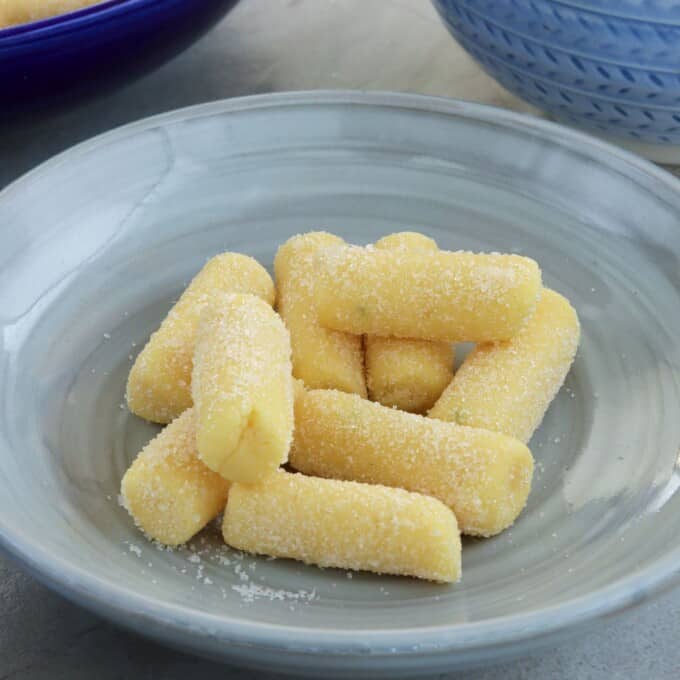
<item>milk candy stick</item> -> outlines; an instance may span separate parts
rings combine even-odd
[[[192,281],[138,356],[129,374],[126,395],[129,409],[137,415],[153,422],[168,423],[177,417],[192,405],[190,385],[196,330],[201,312],[214,296],[226,292],[244,292],[259,296],[269,304],[273,304],[275,295],[273,282],[265,269],[251,257],[235,253],[224,253],[210,259]]]
[[[424,413],[432,407],[453,377],[454,347],[450,342],[435,342],[424,340],[369,336],[365,336],[365,358],[367,385],[370,399],[386,406],[393,406],[409,412]],[[416,232],[399,232],[384,237],[375,243],[375,249],[391,249],[437,251],[437,243],[432,239]]]
[[[534,314],[516,336],[505,342],[478,344],[463,363],[449,385],[429,413],[431,417],[504,433],[525,442],[529,441],[563,382],[574,359],[579,342],[580,328],[577,314],[565,298],[552,290],[544,289]]]
[[[226,542],[239,550],[297,560],[321,566],[408,575],[440,582],[458,581],[461,569],[461,543],[455,516],[445,505],[435,499],[393,488],[316,478],[279,471],[258,485],[233,484],[223,522],[223,534]]]
[[[197,446],[201,460],[210,468],[229,480],[251,483],[260,481],[287,460],[293,429],[293,385],[289,335],[281,319],[267,303],[255,296],[243,294],[225,294],[202,312],[199,324],[193,361],[192,394],[195,405]]]
[[[320,248],[343,244],[343,240],[326,232],[311,232],[294,236],[279,248],[274,265],[278,295],[277,308],[291,334],[293,370],[295,377],[302,380],[311,388],[333,388],[366,396],[363,359],[362,337],[320,327],[316,314],[313,285],[317,273],[315,269],[313,255]]]
[[[533,459],[529,450],[522,442],[502,434],[440,421],[386,407],[340,391],[298,389],[296,393],[294,441],[290,456],[291,465],[305,474],[402,488],[436,497],[452,509],[457,518],[461,533],[488,536],[498,533],[513,523],[525,505],[531,486]]]
[[[508,339],[516,334],[534,310],[541,287],[541,273],[535,261],[518,255],[476,254],[465,252],[428,251],[349,246],[335,246],[319,250],[315,256],[317,275],[313,287],[319,319],[323,326],[350,333],[457,342],[462,341],[478,342]]]
[[[193,409],[188,409],[164,429],[143,448],[123,477],[121,488],[123,503],[132,516],[136,524],[149,537],[171,546],[182,544],[188,540],[223,510],[227,499],[229,483],[216,473],[209,469],[199,460],[195,442],[195,415]]]

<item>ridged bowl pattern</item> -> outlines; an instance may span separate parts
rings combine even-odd
[[[595,131],[640,142],[663,144],[680,144],[680,1],[593,0],[434,0],[434,4],[453,36],[498,82],[525,100],[552,114],[556,119]]]

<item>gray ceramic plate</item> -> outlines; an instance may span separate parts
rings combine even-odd
[[[406,95],[343,93],[314,93],[258,97],[211,104],[143,121],[85,143],[45,164],[0,194],[0,531],[3,546],[40,579],[63,594],[122,625],[201,654],[272,669],[342,675],[352,669],[393,677],[401,673],[439,671],[523,652],[630,605],[674,581],[680,564],[680,478],[677,463],[680,421],[680,185],[663,171],[601,142],[538,120],[471,104]],[[417,228],[435,237],[442,247],[521,252],[540,261],[546,282],[572,299],[583,322],[583,342],[574,368],[531,445],[538,465],[528,507],[512,530],[492,540],[466,542],[463,583],[448,587],[402,579],[308,568],[295,563],[239,556],[220,546],[217,532],[210,528],[187,549],[163,552],[140,537],[117,500],[120,475],[155,429],[130,415],[122,405],[125,379],[133,357],[188,280],[209,256],[225,249],[248,252],[270,266],[277,245],[293,233],[322,227],[362,243],[394,230]]]

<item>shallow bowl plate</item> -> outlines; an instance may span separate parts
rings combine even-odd
[[[384,676],[445,670],[522,653],[630,605],[675,581],[680,563],[680,500],[677,458],[680,439],[680,183],[644,161],[591,138],[542,121],[478,105],[409,95],[317,92],[258,97],[214,103],[145,120],[80,145],[25,176],[0,194],[0,542],[39,579],[68,597],[126,627],[207,656],[278,670],[343,676],[352,669]],[[434,237],[443,248],[518,252],[539,260],[546,284],[569,296],[581,316],[584,335],[576,363],[531,445],[538,464],[529,504],[514,527],[497,538],[465,543],[463,582],[450,586],[312,567],[236,554],[222,546],[212,526],[186,548],[168,552],[144,541],[117,500],[120,478],[137,451],[156,431],[124,409],[124,383],[133,358],[185,285],[208,257],[225,249],[249,253],[270,267],[278,244],[295,233],[322,227],[363,244],[391,231],[416,228]]]

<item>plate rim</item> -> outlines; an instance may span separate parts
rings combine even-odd
[[[165,638],[183,636],[186,644],[210,631],[210,636],[231,645],[315,656],[388,656],[392,658],[463,652],[544,639],[581,624],[604,618],[643,601],[650,596],[680,583],[680,542],[670,552],[641,571],[562,604],[476,622],[396,629],[325,629],[249,621],[235,616],[215,615],[171,603],[103,579],[93,573],[52,554],[27,532],[9,525],[0,516],[0,546],[42,581],[80,604],[123,621],[131,616],[154,623]],[[588,157],[628,177],[658,195],[680,213],[680,179],[640,157],[587,134],[532,116],[469,101],[407,93],[351,90],[318,90],[261,94],[209,102],[143,118],[84,141],[57,154],[0,190],[0,205],[32,182],[33,178],[56,169],[60,164],[143,130],[207,116],[282,107],[310,107],[329,104],[404,109],[473,119],[535,136]]]
[[[13,44],[21,42],[25,39],[36,40],[55,34],[76,30],[86,24],[94,17],[94,21],[107,20],[116,15],[143,6],[157,3],[159,0],[99,0],[95,4],[27,22],[8,26],[0,27],[0,47]]]

